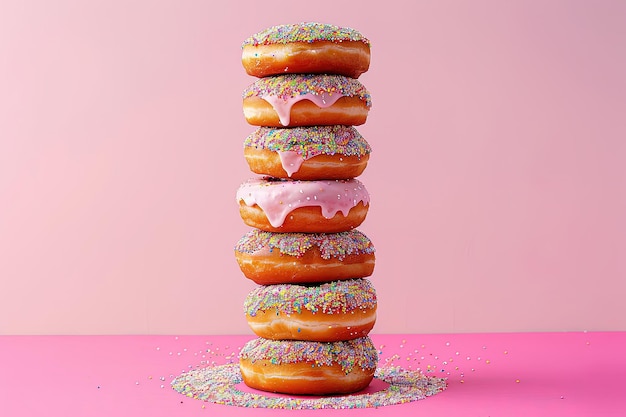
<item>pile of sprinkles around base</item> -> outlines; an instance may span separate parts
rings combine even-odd
[[[373,408],[407,403],[420,400],[438,393],[446,389],[447,384],[445,378],[427,376],[420,372],[403,369],[399,367],[385,367],[376,369],[375,378],[390,384],[387,388],[373,393],[344,395],[338,396],[326,396],[318,398],[292,397],[285,395],[275,395],[271,396],[241,391],[235,387],[243,381],[238,364],[228,364],[197,369],[180,375],[172,381],[172,389],[190,398],[212,403],[239,407],[295,410],[318,409],[350,409]]]

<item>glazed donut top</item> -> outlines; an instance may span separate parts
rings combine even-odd
[[[319,126],[283,128],[260,127],[245,139],[244,146],[265,149],[281,153],[294,152],[306,160],[321,154],[330,155],[340,154],[347,156],[363,156],[371,153],[371,147],[353,126],[331,125],[329,126]]]
[[[254,339],[246,343],[240,352],[239,357],[254,362],[260,360],[266,360],[276,365],[306,362],[313,363],[317,366],[331,366],[338,363],[347,375],[356,367],[366,370],[375,370],[378,362],[378,354],[370,338],[368,336],[351,340],[334,342],[321,342],[290,340],[277,341],[260,338]]]
[[[330,107],[341,97],[356,97],[363,101],[367,108],[371,108],[371,96],[365,87],[356,79],[340,75],[314,74],[285,74],[261,78],[246,88],[243,93],[243,100],[255,96],[262,98],[272,105],[279,117],[281,124],[286,127],[289,123],[291,107],[297,102],[307,99],[311,101],[321,108]]]
[[[244,41],[242,46],[251,45],[255,46],[273,44],[285,44],[295,42],[302,42],[309,43],[319,41],[327,41],[336,43],[346,41],[361,41],[370,46],[370,42],[359,32],[354,29],[327,24],[312,22],[306,22],[298,24],[289,24],[273,26],[255,34]]]
[[[368,279],[352,279],[331,282],[318,285],[309,286],[292,284],[277,284],[257,287],[249,293],[244,303],[244,312],[248,315],[254,317],[260,311],[274,310],[278,313],[289,315],[296,313],[300,314],[304,310],[314,313],[337,314],[360,310],[367,310],[375,308],[377,304],[376,291]]]
[[[323,259],[337,258],[340,262],[348,255],[372,254],[376,251],[369,238],[361,232],[355,229],[349,231],[336,233],[277,233],[262,231],[258,229],[253,229],[240,239],[235,248],[238,252],[251,254],[268,247],[270,252],[277,250],[280,254],[295,257],[300,257],[313,247],[317,247]]]
[[[298,208],[316,206],[321,208],[323,217],[330,219],[340,212],[346,217],[350,210],[359,204],[368,205],[370,200],[369,194],[362,183],[356,179],[342,180],[330,180],[308,181],[287,180],[265,177],[267,178],[254,178],[242,183],[237,192],[236,197],[238,202],[242,201],[248,206],[258,205],[264,212],[270,224],[274,227],[280,227],[289,213]]]

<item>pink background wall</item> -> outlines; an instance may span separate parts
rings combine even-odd
[[[240,44],[248,35],[275,24],[307,20],[333,23],[357,28],[373,41],[372,68],[360,78],[372,93],[374,105],[367,124],[359,129],[375,149],[363,180],[372,195],[371,212],[361,228],[377,246],[377,267],[372,280],[379,293],[378,333],[580,330],[626,330],[626,76],[626,1],[391,1],[377,2],[191,1],[138,1],[5,0],[0,5],[0,334],[249,333],[240,305],[253,284],[240,274],[231,249],[248,229],[240,220],[233,196],[239,184],[250,176],[242,155],[242,140],[253,130],[242,118],[240,93],[252,80],[240,67]]]

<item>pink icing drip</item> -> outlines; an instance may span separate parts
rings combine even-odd
[[[240,186],[237,192],[237,200],[242,201],[249,206],[258,205],[264,212],[273,227],[280,227],[290,212],[300,207],[315,206],[321,207],[322,215],[326,218],[333,218],[339,211],[346,217],[351,209],[361,202],[365,205],[369,205],[369,195],[362,183],[355,179],[331,181],[267,181],[260,179],[251,179]]]
[[[297,152],[293,151],[278,151],[279,159],[280,157],[282,167],[286,172],[289,178],[293,173],[297,172],[300,168],[302,164],[305,160],[302,155]]]
[[[340,98],[344,96],[339,93],[329,94],[331,93],[322,92],[324,93],[316,94],[308,93],[290,97],[284,99],[277,96],[267,95],[260,97],[270,103],[279,116],[280,123],[284,126],[288,126],[290,122],[290,114],[292,106],[296,103],[305,99],[311,101],[319,107],[322,108],[326,108],[331,106]]]

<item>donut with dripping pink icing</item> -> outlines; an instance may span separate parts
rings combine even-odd
[[[369,69],[370,61],[370,41],[355,29],[314,22],[303,22],[305,23],[279,25],[268,28],[253,35],[244,41],[242,45],[242,63],[246,71],[250,75],[258,77],[289,73],[315,73],[338,74],[356,78]]]
[[[239,355],[239,361],[242,378],[245,384],[253,388],[266,391],[290,394],[309,395],[344,394],[360,391],[368,386],[372,380],[378,363],[378,352],[368,336],[362,338],[336,342],[320,342],[293,340],[273,340],[258,338],[247,342],[242,348]]]
[[[334,233],[354,229],[363,222],[367,214],[370,200],[368,192],[362,183],[356,179],[342,180],[326,180],[306,181],[267,178],[253,178],[241,184],[236,194],[236,199],[239,204],[240,214],[245,224],[258,229],[271,232]]]
[[[362,278],[372,275],[375,264],[375,249],[369,238],[357,229],[336,233],[278,233],[252,229],[238,241],[235,247],[235,256],[243,275],[260,285],[265,285],[289,283],[293,284],[316,283],[355,278]]]
[[[372,148],[353,126],[331,125],[329,126],[320,126],[285,128],[260,127],[248,136],[244,142],[244,155],[252,171],[259,174],[280,178],[287,178],[303,180],[336,179],[344,179],[357,177],[363,172],[367,165]]]
[[[243,111],[246,121],[250,124],[258,126],[281,127],[327,125],[360,125],[365,123],[371,104],[371,97],[368,91],[358,80],[340,75],[316,74],[286,74],[261,78],[246,88],[243,93]]]
[[[314,285],[283,284],[260,286],[251,291],[245,299],[244,308],[248,324],[256,335],[267,339],[282,340],[286,339],[319,341],[326,342],[355,339],[367,335],[375,324],[377,302],[374,287],[367,279],[351,279]]]

